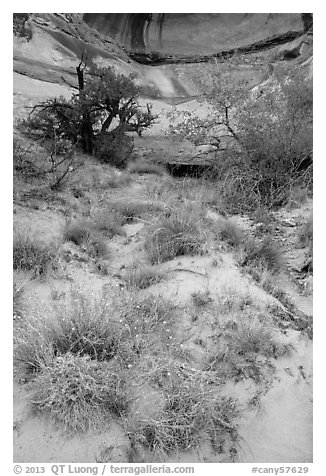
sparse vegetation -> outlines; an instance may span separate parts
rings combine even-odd
[[[19,384],[26,384],[18,393],[36,414],[18,408],[21,422],[33,416],[33,429],[40,415],[54,421],[59,432],[108,431],[94,460],[104,462],[126,459],[132,463],[185,461],[197,454],[201,461],[240,461],[242,412],[249,410],[254,415],[263,394],[290,381],[286,374],[305,379],[304,392],[310,383],[308,373],[298,365],[312,338],[312,317],[301,311],[310,305],[310,298],[301,289],[312,290],[312,265],[313,217],[307,215],[312,194],[311,110],[312,102],[309,82],[285,72],[273,61],[261,93],[251,88],[266,75],[267,65],[257,53],[247,54],[243,63],[240,57],[205,65],[210,71],[202,88],[204,98],[192,98],[202,117],[183,112],[173,124],[172,137],[158,130],[140,137],[156,120],[150,106],[140,107],[142,77],[121,75],[115,70],[95,67],[94,45],[89,43],[92,67],[83,53],[78,69],[78,89],[71,99],[53,98],[36,104],[33,98],[30,116],[16,125],[14,144],[14,208],[13,291],[14,375]],[[180,161],[180,174],[201,168],[209,170],[200,178],[169,175],[175,161]],[[71,14],[57,14],[52,23],[72,32]],[[31,24],[28,14],[14,14],[21,32]],[[40,40],[26,45],[16,39],[13,43],[29,54]],[[17,438],[24,438],[30,425],[14,425]],[[202,70],[202,66],[182,64],[175,72]],[[170,116],[173,120],[181,109],[179,97]],[[126,51],[121,66],[125,72],[129,67]],[[51,18],[40,13],[39,24]],[[63,82],[72,81],[67,69]],[[20,92],[19,104],[21,108],[25,92]],[[21,230],[28,224],[34,233]],[[250,78],[247,85],[237,77]],[[263,404],[268,413],[269,396]],[[75,36],[68,41],[77,46]],[[120,50],[116,44],[107,47]]]
[[[123,277],[126,283],[127,287],[134,288],[142,289],[146,289],[153,285],[157,284],[164,280],[164,274],[156,267],[145,266],[137,263],[134,263],[126,269]]]
[[[170,453],[197,448],[200,444],[203,438],[207,439],[216,453],[231,450],[238,442],[239,438],[236,425],[233,420],[239,415],[236,402],[231,398],[216,396],[213,391],[208,388],[206,379],[197,374],[192,377],[188,376],[179,379],[166,390],[166,400],[163,408],[158,410],[153,419],[144,420],[140,428],[132,428],[127,431],[132,447],[136,449],[139,445],[148,449],[158,456],[165,456]]]
[[[121,225],[132,222],[133,220],[143,218],[152,218],[154,215],[163,211],[163,208],[160,204],[144,201],[137,199],[131,200],[126,197],[122,199],[112,201],[106,204],[106,210],[118,214],[121,218]]]

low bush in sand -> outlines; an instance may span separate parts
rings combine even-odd
[[[213,375],[188,367],[173,332],[175,309],[170,301],[151,295],[141,296],[136,292],[120,292],[94,299],[74,289],[67,301],[56,301],[47,316],[44,309],[38,309],[38,314],[18,323],[15,329],[14,354],[15,362],[25,377],[32,377],[29,386],[32,403],[36,411],[47,414],[70,431],[83,431],[91,427],[102,426],[116,417],[130,439],[135,460],[140,449],[151,452],[153,457],[165,457],[170,453],[199,447],[203,440],[209,441],[215,452],[230,451],[234,456],[239,437],[235,421],[239,414],[237,401],[218,394]],[[147,412],[144,418],[137,418],[137,405],[143,405],[136,390],[151,391],[161,396],[160,403]]]
[[[224,219],[224,217],[212,222],[211,228],[214,234],[219,240],[227,242],[230,245],[234,247],[239,247],[242,242],[243,242],[244,238],[244,234],[240,227],[230,220]]]
[[[70,241],[80,246],[84,246],[89,255],[94,258],[106,258],[110,255],[105,241],[99,233],[97,233],[96,226],[92,220],[81,220],[73,222],[67,224],[64,230],[64,241]]]
[[[51,363],[42,366],[39,373],[33,382],[33,388],[31,398],[34,408],[43,413],[47,413],[57,422],[61,423],[66,429],[74,431],[83,431],[91,427],[103,425],[103,421],[107,421],[115,417],[120,417],[127,411],[126,384],[123,373],[116,365],[111,365],[106,362],[93,361],[89,356],[80,356],[67,353],[62,356],[55,357]]]
[[[106,204],[106,208],[108,212],[113,212],[121,217],[121,225],[132,222],[136,219],[150,219],[159,213],[162,213],[163,209],[162,205],[156,203],[134,199],[128,199],[127,197],[119,200],[112,201]]]
[[[241,264],[243,266],[253,266],[265,268],[272,272],[277,272],[281,270],[284,265],[283,258],[278,244],[273,240],[271,236],[266,236],[262,241],[252,238],[246,239],[243,245],[244,258]]]
[[[125,280],[127,287],[131,288],[146,289],[153,285],[161,282],[164,278],[164,274],[155,267],[142,265],[140,264],[134,263],[126,269],[123,278]]]
[[[210,295],[209,291],[198,291],[193,293],[192,294],[192,301],[195,307],[197,308],[201,308],[206,306],[212,302],[212,299]]]
[[[170,216],[159,219],[151,225],[147,231],[145,242],[145,250],[152,265],[173,259],[178,256],[200,254],[204,251],[204,246],[207,240],[207,235],[205,227],[203,210],[200,208],[187,206],[171,211]]]
[[[163,165],[156,163],[143,160],[137,160],[135,161],[130,163],[128,167],[128,172],[129,172],[133,174],[151,174],[162,175],[166,173],[166,169]]]
[[[117,212],[113,212],[107,209],[103,209],[97,211],[92,218],[95,228],[109,239],[116,235],[125,236],[126,234],[122,226],[124,219]]]
[[[209,442],[214,452],[219,453],[228,451],[234,455],[239,437],[235,420],[239,413],[236,401],[231,398],[220,396],[216,390],[209,387],[207,379],[204,373],[200,372],[189,373],[185,371],[183,373],[169,372],[170,378],[162,390],[164,395],[164,404],[156,410],[152,417],[144,418],[141,422],[126,429],[133,452],[133,461],[137,460],[137,452],[141,454],[141,449],[149,450],[159,459],[165,458],[170,454],[199,447],[204,440]]]
[[[274,372],[273,360],[285,355],[290,350],[290,346],[281,342],[268,320],[267,316],[262,317],[257,313],[253,315],[251,311],[250,317],[247,313],[243,313],[240,320],[230,320],[223,323],[218,323],[215,336],[216,344],[219,350],[215,355],[211,355],[208,360],[207,370],[214,371],[222,381],[230,378],[236,381],[252,378],[256,383],[264,382]]]
[[[57,269],[58,261],[58,246],[52,242],[48,244],[33,238],[28,233],[18,232],[14,234],[13,249],[13,266],[14,270],[30,271],[33,278],[43,278],[49,271],[53,271]]]
[[[54,302],[50,309],[41,309],[36,313],[32,313],[28,319],[22,321],[16,330],[14,348],[15,361],[22,372],[27,375],[36,372],[55,357],[69,353],[80,356],[88,356],[95,360],[102,361],[118,360],[124,365],[138,358],[140,347],[149,348],[151,339],[156,342],[168,342],[171,331],[171,323],[174,307],[169,301],[162,298],[151,296],[142,297],[136,294],[127,292],[119,294],[115,294],[111,297],[94,298],[87,296],[78,289],[73,289],[66,299]]]

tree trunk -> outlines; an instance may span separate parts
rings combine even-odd
[[[82,147],[84,152],[89,154],[93,154],[94,148],[94,134],[91,120],[89,112],[88,113],[87,108],[83,113],[82,119],[81,130],[81,139]],[[81,104],[83,110],[84,108],[83,102],[84,92],[84,74],[83,74],[85,66],[82,68],[83,61],[81,60],[80,64],[76,67],[78,80],[79,97]]]

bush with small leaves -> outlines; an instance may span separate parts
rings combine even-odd
[[[98,362],[93,360],[88,356],[80,356],[69,353],[54,358],[52,362],[41,367],[40,371],[33,382],[32,402],[36,410],[48,413],[58,422],[64,425],[66,429],[74,431],[84,431],[91,427],[103,426],[103,421],[122,416],[126,412],[128,404],[126,396],[126,383],[121,369],[106,362]]]

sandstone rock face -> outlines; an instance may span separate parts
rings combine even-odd
[[[271,13],[199,13],[162,13],[87,13],[83,15],[83,19],[87,24],[122,44],[133,51],[157,52],[174,55],[196,54],[202,55],[249,45],[277,35],[281,35],[290,31],[300,31],[307,27],[308,22],[306,17],[302,18],[299,13]]]

